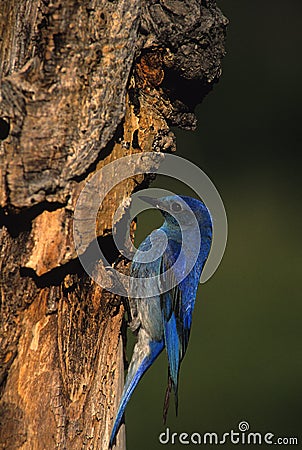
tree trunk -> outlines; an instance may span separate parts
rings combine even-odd
[[[123,348],[120,330],[124,311],[120,299],[93,282],[81,267],[74,246],[72,232],[73,211],[80,191],[93,174],[110,162],[123,156],[146,151],[174,151],[175,141],[169,126],[178,125],[191,130],[195,126],[194,107],[207,93],[220,76],[226,20],[213,0],[152,1],[130,0],[52,0],[1,0],[0,15],[0,62],[1,74],[0,97],[0,256],[1,330],[0,341],[1,425],[0,444],[2,449],[107,449],[111,428],[123,382]],[[111,264],[117,258],[110,238],[114,211],[135,189],[148,183],[148,177],[140,175],[120,183],[103,203],[98,217],[97,234],[102,239],[108,238],[107,249]],[[123,431],[118,435],[117,448],[125,449],[125,437]],[[120,262],[117,269],[127,273],[129,263]]]

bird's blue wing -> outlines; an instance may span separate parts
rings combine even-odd
[[[162,257],[161,265],[161,269],[163,288],[166,286],[173,286],[171,289],[161,295],[161,305],[165,344],[167,352],[169,364],[169,373],[175,393],[176,409],[177,411],[177,401],[178,381],[180,364],[185,354],[188,344],[190,332],[192,312],[194,306],[195,292],[190,287],[190,274],[183,280],[186,265],[185,256],[179,253],[179,243],[169,239],[169,244]],[[165,405],[164,414],[164,418],[167,412],[167,405]]]

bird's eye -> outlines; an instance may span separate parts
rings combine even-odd
[[[173,202],[171,205],[171,210],[174,212],[178,212],[182,210],[182,208],[181,204],[177,202]]]

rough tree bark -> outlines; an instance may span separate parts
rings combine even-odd
[[[94,172],[121,156],[148,151],[174,151],[176,142],[169,126],[176,125],[192,130],[195,125],[194,108],[209,91],[220,76],[227,20],[212,0],[63,0],[1,0],[0,15],[0,66],[1,74],[0,97],[0,268],[1,330],[0,341],[1,425],[0,444],[2,449],[106,449],[123,378],[121,330],[123,307],[117,297],[98,286],[86,275],[78,261],[72,238],[72,217],[78,195],[85,183]],[[97,224],[98,234],[106,246],[111,263],[117,257],[110,239],[113,212],[134,190],[149,183],[144,175],[120,183],[102,205]],[[125,448],[124,438],[120,432],[118,447]],[[128,264],[121,262],[118,269],[127,272]]]

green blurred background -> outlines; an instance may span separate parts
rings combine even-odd
[[[302,102],[302,44],[301,33],[302,1],[267,1],[227,0],[218,4],[230,20],[227,37],[227,55],[224,60],[222,79],[198,109],[198,132],[177,132],[178,154],[196,163],[208,174],[218,189],[226,207],[229,225],[228,245],[223,260],[217,272],[206,284],[199,287],[189,347],[181,368],[179,410],[179,417],[175,418],[173,402],[170,409],[167,426],[174,432],[216,432],[221,434],[237,428],[239,421],[248,420],[252,432],[271,432],[278,436],[296,436],[302,444],[301,339],[302,335],[301,318],[302,313],[300,268],[301,264],[301,125],[300,114]],[[158,442],[158,436],[165,428],[162,423],[162,408],[167,376],[166,354],[162,354],[140,383],[131,400],[126,413],[128,449],[156,450],[164,447]],[[137,240],[141,240],[157,224],[154,213],[139,217]],[[153,186],[168,187],[164,180],[158,180]],[[176,443],[172,448],[183,448],[182,444]],[[223,448],[235,448],[230,444],[225,444]],[[194,444],[186,448],[197,448]]]

